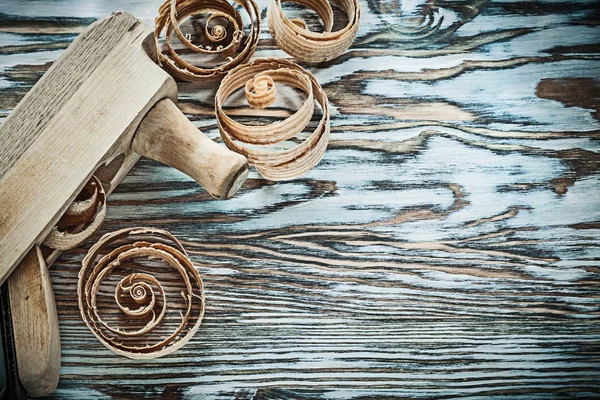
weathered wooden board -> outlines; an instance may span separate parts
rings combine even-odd
[[[310,67],[326,90],[333,108],[332,141],[323,161],[307,175],[293,182],[273,184],[253,173],[238,195],[226,202],[214,201],[186,175],[143,159],[109,198],[107,221],[101,233],[129,225],[156,225],[182,238],[204,277],[207,299],[205,321],[188,346],[166,358],[150,362],[136,362],[115,356],[96,341],[80,319],[74,287],[85,248],[64,254],[51,270],[58,306],[62,345],[62,379],[54,398],[347,398],[408,397],[519,398],[596,398],[600,392],[600,168],[599,143],[600,11],[596,1],[479,2],[474,0],[438,2],[362,0],[363,17],[357,41],[350,53],[328,64]],[[83,26],[119,8],[131,12],[150,26],[159,3],[111,1],[90,5],[72,0],[3,3],[0,29],[0,113],[7,114]],[[180,105],[203,131],[217,138],[213,106],[214,86],[183,84],[180,88]],[[263,31],[258,56],[285,56]],[[420,31],[410,26],[422,12],[433,16],[432,26]],[[264,16],[266,1],[259,1]],[[269,115],[286,114],[283,108]]]

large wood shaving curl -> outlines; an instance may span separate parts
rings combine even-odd
[[[356,36],[360,18],[360,8],[356,0],[338,0],[339,4],[348,16],[348,22],[346,26],[339,30],[332,32],[334,21],[333,10],[328,0],[271,0],[267,12],[269,29],[277,45],[287,53],[304,62],[313,63],[328,61],[337,57],[347,50],[352,44]],[[288,18],[281,7],[283,2],[294,2],[305,6],[315,11],[325,26],[324,32],[314,32],[308,29],[306,22],[300,18]]]
[[[255,166],[264,177],[273,180],[281,180],[290,179],[302,174],[314,167],[321,159],[328,143],[330,130],[329,107],[327,97],[313,75],[296,64],[282,59],[259,58],[233,69],[223,80],[215,96],[216,113],[219,129],[224,142],[230,149],[246,156],[250,164]],[[223,111],[223,104],[232,93],[241,88],[245,88],[247,101],[253,108],[264,108],[274,101],[276,94],[275,83],[285,84],[303,91],[306,95],[306,100],[297,112],[284,120],[261,126],[243,124],[232,119]],[[316,102],[321,106],[322,116],[316,129],[303,141],[287,149],[268,149],[269,145],[281,143],[301,133],[311,120]]]
[[[83,319],[95,336],[108,348],[118,354],[134,359],[150,359],[164,356],[178,349],[190,340],[199,327],[204,313],[204,295],[202,279],[179,241],[167,231],[154,228],[126,228],[105,235],[90,249],[82,263],[82,268],[79,274],[78,289],[79,308]],[[111,324],[109,320],[100,314],[98,296],[102,283],[120,268],[124,271],[133,271],[120,280],[115,289],[114,299],[118,308],[125,320],[138,322],[135,327],[128,330]],[[165,290],[157,278],[150,273],[149,266],[134,262],[141,259],[149,259],[160,260],[185,287],[177,298],[168,298]],[[167,309],[170,304],[180,304],[179,313],[175,318],[180,320],[177,326],[166,333]],[[125,296],[129,296],[130,303],[135,304],[137,308],[124,305],[121,300]],[[109,251],[111,244],[120,246]]]
[[[253,0],[233,0],[245,10],[251,20],[248,34],[244,30],[244,23],[241,15],[228,0],[167,0],[159,9],[159,14],[156,18],[154,32],[158,53],[159,62],[167,72],[177,79],[190,82],[196,82],[220,78],[233,68],[245,62],[252,56],[258,43],[261,21],[259,8]],[[198,53],[208,55],[220,55],[225,62],[213,68],[202,68],[185,61],[174,49],[171,41],[173,32],[189,52]],[[184,35],[179,26],[180,22],[188,17],[204,13],[210,14],[205,23],[204,29],[200,29],[197,34],[204,36],[205,41],[210,44],[198,45],[194,44],[189,36]],[[164,30],[166,51],[160,51],[159,38]],[[224,20],[232,27],[233,32],[229,35],[227,27],[218,22]]]
[[[97,177],[93,176],[82,189],[82,194],[86,194],[89,196],[82,200],[75,200],[67,209],[57,224],[45,239],[43,244],[53,249],[62,250],[68,250],[76,247],[82,244],[100,228],[104,220],[106,213],[106,195],[103,187],[100,181]],[[85,229],[81,230],[87,222],[89,224]]]

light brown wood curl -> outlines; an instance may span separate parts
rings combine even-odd
[[[183,81],[194,82],[218,79],[225,75],[231,69],[247,61],[255,51],[259,38],[261,21],[259,8],[253,0],[234,0],[235,3],[243,8],[250,19],[249,32],[244,32],[244,22],[242,17],[235,7],[226,0],[166,0],[159,9],[159,14],[156,18],[154,31],[159,61],[162,67],[175,78]],[[173,32],[188,51],[208,55],[220,55],[226,62],[211,68],[205,68],[194,65],[182,58],[173,47],[172,40]],[[189,17],[205,13],[210,14],[206,20],[204,28],[196,33],[204,35],[208,44],[200,45],[193,44],[189,36],[184,35],[179,26],[180,22]],[[166,51],[161,51],[159,38],[164,30]],[[226,26],[218,21],[226,20],[233,30],[230,37]]]
[[[310,63],[317,63],[332,60],[346,51],[352,44],[358,31],[360,16],[360,7],[356,0],[339,0],[339,4],[348,16],[348,24],[341,29],[332,32],[334,21],[333,10],[328,0],[271,0],[268,7],[267,14],[269,29],[277,45],[286,52],[299,60]],[[283,2],[291,2],[303,5],[316,12],[324,25],[324,32],[314,32],[308,29],[306,22],[301,18],[288,18],[282,8]]]
[[[328,144],[330,127],[328,99],[326,95],[312,74],[296,64],[282,59],[259,58],[233,69],[222,81],[215,98],[217,120],[222,139],[229,148],[247,157],[249,164],[254,165],[264,177],[273,180],[283,180],[295,178],[313,168],[320,160]],[[223,105],[229,96],[238,89],[245,87],[248,101],[251,106],[261,108],[272,102],[271,95],[275,95],[274,83],[286,84],[302,91],[306,94],[306,99],[297,112],[284,120],[261,126],[243,124],[230,118],[223,109]],[[282,143],[301,133],[312,119],[315,105],[315,101],[320,105],[322,116],[316,129],[302,141],[282,150],[269,148],[269,145]],[[263,88],[257,91],[257,82],[267,82]],[[269,90],[270,82],[273,82],[273,91]]]
[[[86,324],[103,345],[118,354],[134,359],[152,359],[172,353],[187,343],[199,328],[203,317],[205,300],[202,280],[182,245],[175,237],[164,229],[145,228],[126,228],[104,235],[97,243],[92,246],[82,262],[78,283],[78,296],[81,315]],[[111,324],[110,320],[101,315],[98,297],[102,285],[108,281],[109,276],[120,268],[128,271],[135,270],[119,281],[115,289],[114,300],[125,321],[138,322],[129,330]],[[160,281],[149,272],[150,267],[134,262],[140,259],[151,259],[160,260],[175,272],[176,280],[183,282],[184,288],[180,294],[181,298],[169,299]],[[163,321],[168,321],[167,310],[170,304],[181,304],[179,315],[181,319],[178,325],[164,336],[169,326]],[[126,304],[121,300],[128,295],[137,308]],[[120,245],[112,250],[107,249],[112,245]]]
[[[100,228],[104,220],[106,213],[106,194],[101,182],[97,177],[93,176],[85,185],[80,195],[87,195],[87,197],[81,200],[75,200],[67,209],[57,224],[45,239],[43,244],[53,249],[62,250],[66,250],[74,248],[82,244]],[[86,228],[82,230],[82,225],[89,223]]]

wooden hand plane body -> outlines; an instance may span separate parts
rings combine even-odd
[[[156,64],[156,45],[152,32],[134,17],[126,13],[114,13],[108,17],[93,24],[77,38],[24,98],[0,127],[0,283],[4,282],[15,269],[20,268],[10,279],[10,286],[15,338],[20,375],[31,395],[40,395],[52,390],[57,384],[60,353],[55,306],[44,261],[52,261],[58,255],[40,251],[41,243],[92,175],[99,177],[109,194],[142,154],[175,167],[190,175],[217,198],[227,198],[234,194],[247,177],[247,159],[206,138],[175,106],[178,92],[175,81]],[[37,322],[47,327],[47,331],[31,336],[31,326]],[[24,378],[22,372],[28,369],[33,372]],[[29,299],[45,303],[44,308]],[[27,363],[38,364],[28,368]]]

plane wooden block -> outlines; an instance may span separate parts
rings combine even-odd
[[[201,133],[176,107],[177,87],[174,80],[156,64],[156,47],[152,32],[133,16],[126,13],[114,13],[108,17],[93,24],[77,38],[24,98],[0,127],[0,283],[5,281],[18,265],[19,270],[10,281],[12,308],[21,314],[13,316],[13,325],[27,324],[14,332],[27,332],[36,321],[49,327],[41,340],[16,340],[20,376],[27,375],[27,382],[49,382],[39,389],[26,387],[31,395],[42,395],[53,389],[58,381],[59,345],[53,296],[48,295],[49,279],[38,262],[39,246],[92,175],[98,176],[109,194],[142,154],[178,168],[192,177],[216,198],[227,198],[233,195],[243,183],[248,173],[247,159],[218,145]],[[57,257],[58,251],[44,256],[51,261]],[[38,300],[25,304],[25,297]],[[40,360],[49,365],[32,365]],[[32,291],[40,291],[32,298]],[[47,356],[37,357],[43,351]]]

